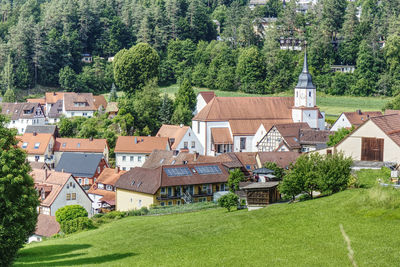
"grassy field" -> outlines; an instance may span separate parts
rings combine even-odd
[[[331,196],[293,204],[276,204],[260,210],[249,212],[245,210],[230,212],[220,209],[181,214],[160,216],[128,217],[102,226],[98,229],[76,234],[60,239],[54,239],[27,246],[20,253],[16,266],[206,266],[352,266],[348,256],[347,246],[340,230],[341,224],[351,241],[351,246],[354,251],[354,258],[358,266],[398,266],[400,259],[400,239],[398,235],[400,228],[400,209],[398,205],[387,209],[384,194],[372,193],[374,189],[351,189]],[[371,186],[376,179],[388,175],[378,171],[362,171],[359,176]],[[392,192],[396,197],[400,199],[399,192]]]

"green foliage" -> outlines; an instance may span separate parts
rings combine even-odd
[[[116,85],[125,92],[132,95],[137,91],[143,88],[145,84],[158,75],[159,57],[157,53],[149,44],[143,43],[139,43],[128,50],[124,49],[117,53],[114,59],[114,77]]]
[[[171,123],[176,125],[181,124],[186,125],[190,125],[192,120],[193,115],[191,110],[181,104],[179,104],[175,109],[170,121]]]
[[[118,98],[116,87],[114,83],[112,83],[112,85],[109,97],[108,102],[116,102]]]
[[[341,128],[334,133],[334,134],[329,136],[329,140],[327,143],[327,144],[329,147],[334,146],[337,144],[346,137],[354,130],[354,126],[351,126],[353,127],[349,129],[345,128]]]
[[[92,220],[86,217],[79,217],[65,221],[60,222],[60,227],[63,233],[68,234],[74,233],[80,231],[88,230],[90,229],[94,229],[95,227]]]
[[[240,84],[240,89],[245,92],[250,93],[264,93],[264,87],[263,82],[265,78],[264,60],[263,57],[256,47],[251,47],[245,49],[241,52],[239,57],[236,71],[236,75]]]
[[[61,87],[67,91],[78,92],[80,88],[79,82],[78,81],[78,77],[74,70],[68,66],[67,66],[63,68],[62,68],[59,73],[59,83]]]
[[[239,198],[236,194],[232,193],[228,193],[228,194],[222,196],[218,199],[218,203],[221,207],[225,208],[230,212],[232,208],[237,207],[239,203]]]
[[[266,162],[264,165],[264,167],[274,171],[274,174],[277,178],[282,179],[285,173],[285,170],[277,165],[275,162]]]
[[[227,184],[230,192],[235,192],[239,190],[239,183],[243,181],[244,181],[245,178],[243,172],[239,169],[238,168],[230,172],[229,176],[228,178],[228,182]]]
[[[10,89],[7,89],[3,97],[3,102],[6,103],[11,103],[16,102],[16,97],[13,89],[9,88]]]
[[[194,110],[196,106],[196,96],[189,80],[185,78],[181,84],[180,83],[179,89],[176,95],[175,101],[175,105],[177,106],[182,105],[182,106],[187,108],[191,111],[195,111]]]
[[[56,214],[56,220],[61,224],[64,222],[70,221],[81,217],[88,217],[88,213],[87,212],[82,206],[78,205],[67,205],[57,210],[55,216]]]
[[[35,230],[37,219],[38,194],[34,188],[34,184],[33,180],[29,175],[30,167],[26,160],[26,153],[17,147],[18,141],[15,139],[16,131],[5,128],[8,121],[3,115],[0,115],[0,209],[0,266],[11,266],[16,256],[17,252],[25,243],[27,239]]]
[[[159,114],[159,119],[161,124],[170,124],[172,115],[174,111],[174,104],[173,100],[169,98],[167,93],[166,92],[163,96]]]

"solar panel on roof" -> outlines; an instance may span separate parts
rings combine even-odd
[[[199,174],[221,174],[222,172],[218,165],[211,165],[209,166],[196,166],[194,167]]]
[[[170,177],[185,176],[190,176],[192,175],[191,172],[188,167],[180,167],[176,168],[166,168],[164,169],[166,174]]]

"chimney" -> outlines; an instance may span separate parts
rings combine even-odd
[[[56,92],[53,92],[53,96],[56,96]]]
[[[93,141],[93,137],[91,136],[89,139],[89,141]]]
[[[183,126],[183,124],[180,124],[180,128],[184,127]]]
[[[61,172],[64,173],[64,169],[61,169]]]
[[[357,110],[357,112],[356,110],[357,114],[361,115],[362,111],[361,113],[361,110]]]
[[[115,173],[118,174],[119,172],[119,167],[116,166],[115,169]]]
[[[135,144],[137,144],[138,141],[136,136],[134,139]]]
[[[199,154],[200,153],[196,152],[194,154],[194,161],[197,161]]]
[[[33,136],[37,136],[37,132],[35,130],[33,133]]]

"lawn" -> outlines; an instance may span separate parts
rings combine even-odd
[[[367,212],[359,207],[364,203],[376,201],[370,196],[371,189],[350,189],[332,196],[293,204],[276,204],[260,210],[249,212],[245,210],[231,212],[221,209],[217,209],[181,214],[158,216],[128,217],[102,226],[98,229],[72,235],[66,238],[54,239],[27,246],[21,250],[16,266],[75,266],[79,265],[92,266],[352,266],[347,255],[347,247],[340,230],[341,224],[351,241],[351,246],[354,251],[354,258],[358,266],[396,266],[400,261],[400,239],[397,234],[400,229],[400,208],[391,208],[390,213],[369,212],[380,207],[373,207]],[[359,176],[371,186],[378,178],[387,175],[379,171],[362,171]]]

